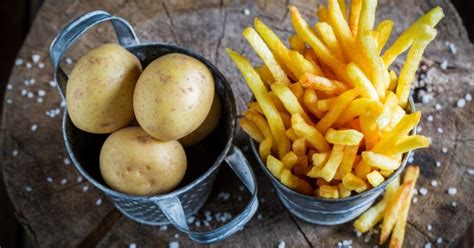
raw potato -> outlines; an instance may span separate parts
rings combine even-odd
[[[135,56],[119,45],[111,43],[112,44],[105,44],[91,50],[83,56],[80,59],[74,67],[67,84],[66,93],[67,106],[70,118],[76,127],[84,131],[92,133],[110,133],[128,125],[134,119],[133,104],[133,94],[135,85],[142,70],[141,64]]]
[[[180,183],[184,176],[187,166],[187,161],[184,149],[178,141],[160,141],[150,136],[141,127],[127,127],[113,133],[106,140],[102,147],[100,155],[100,171],[105,181],[111,188],[124,193],[136,195],[152,195],[166,193],[172,190]]]
[[[214,82],[213,77],[207,66],[198,60],[189,56],[176,53],[172,53],[163,56],[155,60],[149,65],[145,69],[139,78],[135,90],[133,104],[136,117],[138,122],[148,134],[160,140],[166,141],[179,139],[191,133],[195,130],[202,124],[209,112],[214,98]]]
[[[219,122],[221,113],[221,102],[219,96],[215,95],[210,111],[203,123],[194,131],[190,134],[184,137],[179,140],[181,144],[185,147],[191,146],[198,143],[206,137],[215,129]]]

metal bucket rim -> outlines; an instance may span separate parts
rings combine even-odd
[[[96,187],[110,196],[116,197],[128,200],[139,201],[156,201],[177,196],[189,190],[205,180],[223,163],[233,144],[237,122],[237,114],[235,98],[231,87],[227,79],[215,65],[202,56],[190,49],[176,45],[157,42],[150,42],[152,43],[139,44],[123,47],[128,50],[133,49],[151,46],[158,46],[173,49],[177,52],[192,56],[205,64],[210,69],[212,74],[222,82],[226,90],[231,103],[230,110],[231,123],[230,124],[230,136],[225,146],[212,165],[201,175],[186,185],[165,194],[144,196],[127,194],[114,190],[107,186],[99,182],[90,175],[80,164],[71,148],[66,131],[66,123],[68,118],[67,109],[67,105],[64,109],[62,124],[63,141],[66,147],[67,152],[75,167],[80,173],[83,176]]]
[[[385,179],[383,183],[361,193],[356,194],[345,198],[329,199],[302,194],[290,188],[283,184],[272,174],[269,171],[261,159],[258,151],[256,147],[256,142],[249,136],[249,142],[253,153],[261,170],[263,171],[266,176],[272,180],[272,184],[277,186],[277,190],[281,190],[285,192],[285,193],[294,194],[306,200],[317,201],[323,203],[341,203],[348,202],[362,198],[374,193],[381,189],[384,190],[386,186],[398,176],[399,176],[406,166],[408,162],[408,158],[412,155],[412,151],[405,153],[402,160],[401,165],[389,178]],[[409,100],[409,104],[407,110],[411,113],[416,112],[414,101],[410,94]],[[417,124],[411,132],[411,134],[416,135]]]

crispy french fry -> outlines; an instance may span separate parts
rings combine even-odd
[[[280,179],[282,171],[284,168],[283,163],[272,155],[267,156],[267,160],[266,164],[268,169],[276,178]]]
[[[324,185],[329,185],[331,184],[322,178],[317,178],[316,183],[317,186],[320,187]]]
[[[315,26],[316,31],[330,51],[335,55],[335,57],[342,61],[346,60],[344,57],[342,49],[332,28],[328,23],[322,22],[318,22]]]
[[[270,85],[275,82],[275,81],[271,73],[268,68],[264,63],[263,65],[255,67],[255,69],[263,81],[268,85]]]
[[[362,160],[355,164],[354,169],[354,174],[359,178],[365,179],[368,174],[372,171],[372,166],[371,166],[366,162],[363,160]]]
[[[397,219],[402,208],[403,203],[408,199],[413,181],[405,182],[400,186],[396,193],[391,201],[389,201],[385,210],[382,226],[380,238],[380,244],[383,244],[388,238],[393,228],[396,223]]]
[[[336,102],[332,109],[329,110],[324,116],[317,124],[316,127],[321,133],[325,133],[329,128],[337,119],[344,110],[349,104],[352,101],[359,95],[359,90],[357,89],[352,89],[346,91],[337,97],[338,100]]]
[[[367,30],[372,30],[374,25],[375,19],[375,14],[377,5],[377,1],[375,0],[363,0],[361,5],[361,9],[360,14],[358,25],[358,35]]]
[[[336,127],[342,126],[344,124],[363,114],[367,113],[374,116],[378,116],[383,110],[383,105],[378,101],[372,99],[366,98],[358,98],[351,102],[349,105],[339,117],[335,124]]]
[[[300,137],[304,137],[308,142],[310,144],[319,151],[322,152],[329,151],[330,149],[329,145],[322,134],[315,128],[312,126],[307,124],[304,120],[301,115],[297,114],[293,114],[295,115],[292,115],[292,125],[293,129],[298,136]]]
[[[328,21],[331,25],[334,30],[335,35],[341,42],[340,44],[345,54],[351,54],[354,42],[354,38],[347,22],[344,17],[344,15],[341,11],[340,5],[337,0],[328,0],[328,9],[329,19]]]
[[[414,40],[417,35],[419,27],[423,24],[433,27],[445,16],[441,7],[436,7],[431,10],[421,17],[415,22],[399,36],[397,40],[393,43],[391,47],[386,50],[382,57],[386,67],[388,68],[397,57],[409,48],[412,44]]]
[[[290,82],[286,74],[282,68],[279,64],[270,50],[263,40],[253,28],[249,27],[243,31],[243,35],[258,55],[263,61],[271,73],[275,81],[287,84],[291,83]]]
[[[378,39],[378,44],[377,51],[379,55],[389,38],[394,24],[395,23],[391,20],[384,20],[378,24],[375,30],[379,34]]]
[[[298,52],[302,54],[304,54],[304,52],[306,48],[306,44],[296,35],[291,35],[288,40],[291,49]]]
[[[312,163],[314,167],[321,167],[327,163],[330,153],[331,152],[323,152],[321,153],[314,153],[312,156]]]
[[[350,63],[347,67],[347,73],[349,77],[353,82],[355,86],[359,89],[362,97],[372,99],[376,101],[379,101],[379,96],[375,88],[371,82],[360,68],[354,63]]]
[[[359,147],[357,143],[357,145],[351,145],[345,146],[344,151],[344,155],[341,163],[336,172],[336,174],[333,178],[337,180],[342,180],[342,179],[346,174],[351,172],[358,150]]]
[[[308,116],[301,105],[300,104],[297,97],[296,97],[287,85],[279,83],[274,83],[271,87],[272,90],[279,99],[283,104],[287,111],[291,114],[298,114],[302,116],[305,121],[309,124],[314,125],[314,124]]]
[[[365,212],[354,222],[354,226],[356,230],[362,233],[364,233],[370,230],[371,229],[379,222],[383,219],[384,211],[386,207],[387,203],[386,201],[382,200],[373,206]]]
[[[405,115],[406,113],[400,106],[396,106],[392,113],[391,119],[389,124],[386,126],[384,130],[381,130],[385,133],[390,132],[400,121]]]
[[[327,181],[331,181],[334,177],[338,168],[340,165],[342,161],[344,154],[343,149],[344,145],[339,145],[335,144],[327,162],[322,169],[321,173],[321,177]]]
[[[380,174],[386,178],[388,178],[393,174],[394,170],[380,170]]]
[[[378,154],[373,152],[367,151],[366,151],[361,154],[363,161],[364,161],[371,166],[374,167],[384,170],[393,170],[397,169],[400,165],[399,161],[388,156],[382,154]]]
[[[421,25],[419,29],[423,30],[418,33],[419,36],[415,38],[412,46],[408,52],[408,54],[404,64],[401,70],[396,90],[396,94],[402,107],[405,108],[407,104],[410,90],[410,87],[414,80],[416,75],[416,71],[419,65],[422,58],[422,54],[427,46],[435,37],[437,33],[435,29],[427,25]]]
[[[319,22],[327,22],[328,20],[328,13],[327,8],[323,5],[321,5],[316,11],[316,15],[318,16],[319,20]]]
[[[377,170],[375,170],[371,172],[366,176],[369,183],[374,187],[375,187],[381,184],[385,179]]]
[[[275,94],[274,92],[270,91],[269,90],[268,94],[270,98],[270,99],[273,103],[279,112],[287,112],[283,104]]]
[[[360,125],[362,133],[364,134],[364,138],[366,150],[371,150],[380,139],[380,133],[381,133],[376,123],[376,116],[374,116],[368,113],[363,113],[359,118]]]
[[[295,140],[292,145],[292,148],[295,154],[299,156],[302,156],[306,154],[306,148],[307,150],[306,142],[305,138],[300,138],[296,140]]]
[[[348,19],[348,16],[346,2],[345,0],[337,0],[340,8],[340,10],[343,16],[347,23]]]
[[[285,112],[279,112],[279,113],[281,117],[283,122],[286,129],[291,128],[291,116]]]
[[[241,118],[240,121],[240,125],[243,130],[253,139],[259,143],[263,141],[264,137],[256,125],[256,124],[246,118]]]
[[[340,130],[336,130],[332,128],[330,128],[326,133],[325,137],[328,142],[328,143],[342,145],[358,145],[362,139],[363,138],[363,134],[353,129]]]
[[[288,138],[289,139],[293,142],[299,138],[298,135],[297,136],[293,128],[290,128],[286,130],[285,133],[285,134]]]
[[[319,187],[319,196],[322,198],[332,199],[336,199],[339,198],[338,186],[323,185]]]
[[[255,71],[250,63],[244,57],[237,53],[227,48],[227,52],[242,73],[243,77],[247,82],[255,97],[259,103],[269,123],[270,128],[273,136],[278,147],[278,154],[280,158],[290,151],[290,143],[288,139],[285,134],[284,124],[279,114],[277,109],[273,103],[263,83],[258,75]]]
[[[425,148],[429,146],[431,142],[430,139],[424,136],[418,135],[414,135],[410,136],[407,136],[402,139],[392,148],[386,153],[393,154],[402,154],[407,152],[413,150],[421,148]]]
[[[342,183],[340,183],[336,186],[338,187],[339,198],[343,198],[350,197],[351,195],[351,190],[347,189]]]
[[[336,80],[331,80],[327,78],[319,76],[310,73],[306,73],[300,78],[300,82],[303,87],[307,88],[311,88],[333,95],[333,94],[338,95],[340,94],[348,88],[342,83]]]
[[[324,115],[323,112],[318,109],[317,104],[318,98],[315,90],[310,88],[306,88],[303,97],[303,102],[306,107],[312,114],[318,118],[320,118]]]
[[[310,184],[304,180],[294,175],[287,169],[283,169],[281,175],[281,183],[292,189],[303,194],[310,195],[312,194],[313,190]]]
[[[263,111],[257,101],[253,101],[248,104],[248,109],[254,111],[258,113],[263,114]]]
[[[284,156],[283,157],[281,161],[282,161],[283,165],[284,168],[287,169],[291,170],[296,164],[298,160],[298,156],[292,151],[290,151]]]
[[[343,184],[347,189],[357,191],[355,192],[360,193],[364,191],[368,188],[367,184],[361,179],[357,177],[353,174],[352,173],[348,173],[343,177],[342,182]]]
[[[267,122],[263,116],[254,111],[250,110],[244,112],[244,117],[256,124],[256,125],[265,138],[269,138],[272,139],[273,137],[269,126]]]
[[[389,125],[392,118],[393,113],[398,105],[398,99],[396,95],[391,91],[388,91],[386,97],[384,101],[383,110],[379,116],[377,117],[376,122],[379,129],[382,130],[388,126]]]
[[[317,109],[320,111],[325,112],[332,108],[336,103],[337,101],[337,97],[331,97],[333,98],[322,99],[317,101]]]
[[[298,78],[300,79],[302,75],[306,73],[310,73],[318,75],[323,75],[322,71],[321,70],[318,65],[315,64],[310,62],[309,60],[305,59],[303,55],[296,51],[289,51],[289,55],[291,60],[298,70],[299,71]]]
[[[422,114],[418,111],[404,116],[391,131],[381,137],[381,138],[374,146],[371,151],[378,153],[385,154],[384,152],[388,151],[390,147],[394,146],[398,142],[399,138],[407,135],[409,131],[413,129],[419,121]]]
[[[406,170],[403,181],[406,182],[412,181],[409,194],[406,200],[402,204],[402,208],[398,217],[395,224],[392,234],[389,247],[392,248],[401,248],[403,244],[406,224],[409,210],[411,203],[411,199],[413,195],[413,190],[419,175],[419,167],[415,166],[409,166]]]
[[[396,89],[398,81],[398,77],[395,71],[390,70],[389,73],[390,79],[390,83],[388,89],[388,90],[393,91]]]
[[[354,37],[355,36],[356,36],[358,32],[358,26],[361,12],[362,4],[362,0],[352,0],[350,6],[350,10],[349,23],[350,29]]]
[[[266,138],[260,143],[259,148],[259,154],[262,160],[265,161],[266,161],[267,158],[271,153],[272,148],[273,144],[273,139],[271,138]]]
[[[299,101],[301,100],[304,94],[304,90],[305,90],[302,85],[298,82],[296,82],[289,85],[288,86],[291,91],[297,98]]]

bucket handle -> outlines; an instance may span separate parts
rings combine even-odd
[[[227,156],[225,160],[227,163],[243,183],[251,194],[251,198],[245,209],[232,220],[219,228],[205,232],[201,232],[191,231],[187,224],[187,220],[180,201],[177,197],[172,197],[161,200],[155,202],[172,224],[179,230],[185,233],[194,241],[201,244],[210,244],[224,239],[230,236],[236,232],[242,229],[245,224],[248,223],[255,213],[258,207],[257,189],[257,185],[255,177],[249,163],[240,150],[240,149],[234,146],[230,155]]]
[[[54,39],[50,47],[50,57],[54,71],[54,79],[57,83],[62,98],[65,99],[64,93],[66,88],[67,76],[60,67],[60,62],[68,48],[84,33],[96,25],[109,20],[112,22],[118,42],[121,46],[125,47],[139,44],[138,38],[130,24],[125,20],[119,17],[113,16],[104,11],[94,11],[82,15],[73,20],[64,27]]]

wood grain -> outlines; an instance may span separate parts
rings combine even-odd
[[[223,50],[228,46],[249,57],[255,64],[259,60],[241,35],[242,30],[253,22],[254,17],[259,17],[285,39],[292,33],[286,6],[291,3],[297,6],[310,21],[314,23],[313,11],[319,1],[221,1],[121,1],[75,0],[71,1],[49,0],[44,3],[18,56],[31,63],[32,54],[39,54],[45,67],[41,69],[35,63],[30,70],[23,65],[14,67],[9,81],[13,86],[13,90],[7,90],[4,104],[2,128],[4,129],[2,155],[4,180],[18,218],[40,247],[63,246],[77,246],[122,247],[134,243],[141,247],[161,247],[176,239],[183,248],[197,246],[190,240],[170,226],[167,230],[137,224],[120,215],[103,194],[84,181],[78,182],[78,174],[72,166],[64,163],[66,156],[60,132],[60,115],[52,119],[44,113],[53,108],[59,108],[60,97],[56,89],[49,86],[48,82],[53,78],[48,56],[49,44],[60,29],[70,20],[85,12],[102,9],[130,21],[143,43],[156,41],[177,44],[191,48],[214,63],[231,82],[240,114],[245,108],[245,104],[251,97],[249,89]],[[464,108],[457,108],[455,102],[469,92],[473,94],[473,65],[474,51],[459,16],[447,0],[432,0],[418,1],[400,0],[394,1],[384,0],[379,3],[377,21],[391,17],[396,23],[394,33],[398,34],[420,15],[434,6],[441,5],[447,15],[438,27],[439,34],[435,42],[430,45],[425,55],[426,60],[432,62],[426,81],[443,90],[428,104],[417,104],[417,108],[423,112],[422,133],[431,137],[433,141],[431,148],[416,153],[415,162],[421,166],[422,174],[417,186],[428,188],[427,196],[417,195],[418,202],[411,207],[405,242],[406,247],[422,246],[427,242],[435,243],[438,237],[444,238],[443,246],[456,243],[474,218],[473,204],[474,177],[467,174],[467,168],[473,169],[474,132],[473,103],[468,101]],[[246,137],[239,129],[235,143],[243,148],[254,167],[259,184],[259,195],[262,200],[256,217],[239,233],[212,247],[276,247],[279,241],[285,241],[288,247],[320,247],[335,246],[339,241],[351,239],[355,246],[375,245],[379,235],[374,234],[357,237],[350,223],[332,227],[315,226],[303,222],[290,215],[279,202],[269,182],[259,170],[248,150]],[[198,219],[202,219],[207,210],[213,214],[227,212],[235,216],[244,206],[249,196],[238,188],[240,184],[230,170],[225,169],[220,172],[210,199],[198,214]],[[66,56],[75,61],[87,50],[99,44],[113,40],[110,24],[101,24],[72,46]],[[21,95],[22,89],[35,93],[42,88],[47,93],[42,103],[36,103],[37,96],[31,99]],[[444,41],[452,42],[457,48],[457,55],[450,53]],[[220,192],[229,192],[231,197],[227,202],[218,198]],[[448,187],[456,187],[458,192],[453,196],[447,194]],[[441,70],[440,63],[446,59],[449,63],[448,70]],[[25,86],[23,81],[35,78],[35,85]],[[73,66],[63,62],[64,69],[69,72]],[[430,184],[432,180],[438,180],[439,186],[433,188]],[[442,110],[435,110],[435,103],[442,105]],[[433,115],[433,122],[425,120],[428,115]],[[30,130],[33,124],[39,125],[36,131]],[[211,221],[211,227],[219,226],[216,221]],[[246,8],[250,10],[249,17],[243,13]],[[433,230],[427,231],[427,224],[432,224]],[[209,227],[201,227],[195,229],[207,231]],[[448,148],[447,154],[442,153],[442,147]],[[442,134],[436,131],[440,126],[444,130]],[[441,166],[436,168],[436,161],[441,162]],[[450,205],[455,200],[457,207]],[[15,149],[19,154],[13,156]]]

